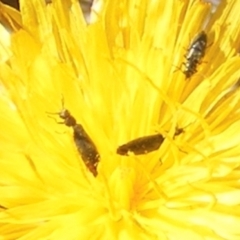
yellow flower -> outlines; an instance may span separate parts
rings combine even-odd
[[[240,240],[240,136],[239,132],[240,116],[240,99],[238,79],[240,75],[240,59],[238,55],[240,34],[239,1],[233,0],[223,1],[215,13],[211,15],[211,4],[197,0],[176,0],[160,1],[136,0],[128,1],[120,0],[99,1],[92,8],[91,24],[86,24],[77,0],[54,0],[52,4],[46,4],[40,0],[21,0],[21,15],[1,4],[1,21],[4,27],[0,27],[0,114],[0,239],[39,240],[115,239],[208,240],[219,239]],[[65,121],[74,116],[78,125],[71,123],[69,128],[58,122]],[[95,162],[91,165],[93,157],[82,144],[86,144],[91,149],[94,145]],[[196,37],[202,30],[208,40],[201,42]],[[139,151],[145,147],[145,154],[134,155],[135,147]],[[117,154],[122,145],[128,149],[123,155]],[[9,41],[5,28],[12,31]],[[192,72],[188,77],[185,73],[187,69]],[[79,126],[84,128],[80,134]],[[70,117],[64,109],[70,112]]]

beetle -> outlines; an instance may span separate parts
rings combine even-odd
[[[201,59],[205,56],[205,52],[207,47],[207,34],[203,31],[200,32],[200,33],[196,35],[196,36],[193,40],[190,46],[187,50],[187,53],[185,54],[186,62],[183,63],[184,67],[183,72],[185,74],[186,78],[187,79],[197,72],[197,65],[201,63]]]
[[[71,114],[68,110],[63,107],[61,111],[57,113],[49,113],[52,114],[58,114],[60,118],[64,120],[63,122],[57,122],[60,124],[64,124],[69,127],[72,127],[73,131],[73,138],[78,151],[79,152],[81,156],[83,161],[88,169],[91,171],[94,176],[97,176],[97,166],[99,162],[100,158],[100,156],[96,147],[94,143],[91,139],[90,137],[84,129],[82,125],[77,123],[76,120]]]
[[[146,154],[148,153],[159,149],[165,139],[162,135],[158,133],[158,134],[149,135],[149,136],[140,137],[130,141],[125,144],[122,145],[117,148],[117,154],[127,156],[128,154],[128,152],[132,152],[136,155]],[[184,131],[184,129],[182,128],[178,128],[177,126],[174,136],[175,137],[183,133]]]
[[[131,141],[118,147],[117,149],[117,153],[120,155],[128,155],[128,153],[129,151],[134,153],[135,155],[139,155],[148,153],[156,150],[160,147],[163,142],[165,138],[160,134],[153,134],[155,135],[151,135],[143,137],[138,138]]]

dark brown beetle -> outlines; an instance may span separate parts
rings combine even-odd
[[[153,134],[155,135],[151,135],[134,139],[135,140],[130,141],[127,143],[122,145],[117,148],[117,154],[122,155],[128,155],[128,152],[132,152],[136,155],[146,154],[148,153],[156,150],[159,149],[165,139],[161,134]],[[183,133],[184,131],[184,129],[182,128],[178,128],[177,126],[174,136],[175,137]]]
[[[84,162],[88,169],[92,172],[94,176],[97,176],[97,166],[99,162],[100,158],[100,156],[97,149],[95,145],[89,136],[86,132],[81,124],[77,124],[76,120],[75,119],[70,113],[67,109],[63,108],[60,112],[53,114],[58,114],[60,118],[61,118],[65,121],[63,122],[59,122],[57,123],[64,124],[69,127],[72,127],[73,131],[73,135],[74,141],[81,156]]]
[[[163,142],[165,138],[160,134],[154,134],[156,135],[152,135],[138,138],[120,146],[117,149],[117,153],[120,155],[128,155],[128,152],[132,152],[136,155],[139,155],[148,153],[156,150],[160,147]]]

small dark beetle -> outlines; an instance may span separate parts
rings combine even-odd
[[[86,132],[81,124],[77,124],[76,120],[75,119],[70,113],[68,110],[63,108],[60,112],[53,114],[58,114],[60,118],[61,118],[65,121],[63,122],[59,122],[57,123],[64,124],[69,127],[72,127],[74,132],[73,133],[73,137],[78,150],[84,162],[88,169],[92,172],[94,176],[97,176],[97,166],[100,159],[100,157],[97,149],[95,145],[89,136]]]
[[[165,139],[161,134],[153,134],[155,135],[151,135],[143,137],[138,138],[131,141],[118,147],[117,150],[117,154],[122,155],[128,155],[128,152],[132,152],[136,155],[146,154],[148,153],[156,150],[159,149]],[[176,128],[176,130],[174,136],[174,137],[179,135],[184,132],[183,128]]]
[[[163,142],[165,138],[160,134],[154,134],[156,135],[152,135],[138,138],[120,146],[120,147],[117,148],[117,153],[120,155],[128,155],[128,152],[132,152],[136,155],[139,155],[148,153],[156,150],[160,147]]]
[[[197,72],[197,65],[201,63],[201,59],[204,57],[206,48],[207,48],[207,36],[205,32],[203,31],[201,31],[193,40],[190,46],[187,50],[187,52],[185,56],[186,60],[187,61],[183,63],[184,67],[183,73],[185,74],[186,78],[187,79]]]

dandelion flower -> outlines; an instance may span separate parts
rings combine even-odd
[[[68,240],[87,239],[153,239],[170,240],[189,239],[193,240],[240,239],[240,136],[239,132],[240,116],[240,97],[238,83],[240,72],[239,44],[240,34],[239,1],[232,0],[222,1],[215,13],[211,13],[211,4],[198,0],[173,0],[165,1],[123,0],[99,1],[92,6],[91,23],[87,25],[77,0],[53,0],[50,5],[41,0],[21,0],[20,4],[21,14],[1,4],[2,21],[0,44],[0,110],[1,114],[0,137],[0,239],[8,240],[13,239],[25,240],[34,239]],[[87,164],[74,138],[75,124],[81,125],[99,154],[95,175]],[[194,74],[186,79],[183,70],[189,60],[184,55],[190,51],[197,51],[191,44],[193,38],[202,31],[206,32],[207,42],[205,52],[196,63]],[[124,155],[116,153],[120,146],[129,146],[135,139],[134,148],[146,147],[142,154],[135,154],[131,147]],[[77,122],[69,127],[61,123],[65,108]],[[11,28],[11,36],[5,33]],[[145,144],[146,137],[151,139]]]

